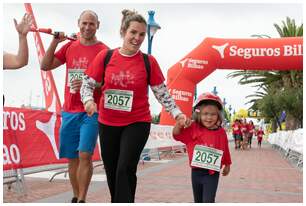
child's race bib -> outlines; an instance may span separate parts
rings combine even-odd
[[[221,161],[223,154],[223,152],[224,151],[213,148],[201,145],[196,145],[194,148],[192,161],[191,164],[193,166],[211,170],[218,171],[219,173],[220,169]]]
[[[106,108],[114,110],[125,111],[129,112],[132,110],[133,96],[133,91],[123,90],[109,89],[105,91],[104,96],[104,108]]]

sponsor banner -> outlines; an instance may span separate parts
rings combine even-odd
[[[207,65],[208,65],[208,61],[207,60],[195,59],[190,58],[187,58],[183,59],[180,63],[183,69],[185,67],[191,69],[204,69],[206,64]]]
[[[61,105],[55,82],[51,71],[42,71],[41,69],[41,75],[42,79],[43,89],[45,97],[45,102],[47,110],[52,112],[56,112],[59,114],[61,110]],[[37,53],[39,61],[40,63],[45,53],[45,52],[41,38],[39,32],[33,32],[33,35],[35,43],[37,49]],[[30,3],[25,3],[25,8],[27,13],[31,14],[33,23],[32,22],[34,28],[38,28],[36,22],[34,14]]]
[[[61,123],[61,117],[59,114],[45,111],[19,108],[5,107],[3,113],[3,166],[4,170],[23,168],[45,165],[49,164],[66,163],[68,159],[59,159],[59,131]],[[94,160],[99,160],[100,156],[97,145],[93,157]]]
[[[167,75],[167,88],[172,91],[171,94],[181,111],[188,116],[191,115],[194,92],[197,84],[200,82],[217,69],[250,70],[278,70],[282,71],[293,70],[303,70],[303,37],[284,37],[286,38],[237,39],[205,38],[201,44],[199,45],[168,70]],[[175,122],[173,118],[162,108],[160,119],[160,125],[173,125]]]
[[[169,89],[169,92],[174,100],[184,101],[187,102],[192,101],[193,97],[193,93],[191,92],[186,91],[182,90],[174,89]]]
[[[151,124],[151,128],[149,137],[147,142],[145,146],[145,148],[149,148],[150,149],[164,147],[180,145],[184,145],[184,144],[180,142],[173,139],[172,132],[173,126],[167,126],[161,125]]]

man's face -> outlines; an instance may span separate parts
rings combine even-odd
[[[87,40],[92,40],[95,36],[96,31],[99,27],[99,23],[97,19],[92,13],[88,12],[85,12],[80,18],[78,22],[78,25],[80,29],[80,33],[81,37]]]

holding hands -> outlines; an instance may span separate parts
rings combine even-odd
[[[182,113],[180,114],[175,118],[176,122],[176,125],[180,128],[185,128],[190,126],[191,124],[192,123],[190,118],[187,118],[185,114]]]

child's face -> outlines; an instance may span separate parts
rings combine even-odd
[[[212,105],[208,105],[203,107],[202,106],[200,113],[200,118],[202,123],[206,128],[210,129],[215,127],[218,120],[219,112],[218,108],[216,106]]]

